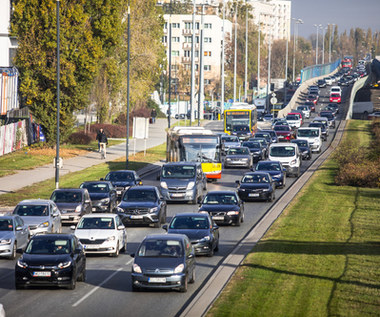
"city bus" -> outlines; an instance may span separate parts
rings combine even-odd
[[[206,174],[207,179],[216,181],[216,180],[221,178],[222,172],[221,149],[221,144],[220,137],[211,131],[202,127],[182,127],[176,126],[168,131],[167,136],[167,153],[166,162],[173,162],[183,161],[192,162],[201,162],[203,172]]]
[[[253,136],[257,129],[257,110],[255,105],[250,105],[246,103],[238,103],[232,105],[229,109],[224,110],[224,131],[229,134],[233,131],[233,127],[237,125],[244,125],[248,126]]]

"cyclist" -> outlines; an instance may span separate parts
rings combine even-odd
[[[108,144],[108,140],[106,135],[103,129],[101,128],[97,135],[97,139],[99,144],[99,149],[102,154],[102,159],[105,159],[106,157],[106,145]]]

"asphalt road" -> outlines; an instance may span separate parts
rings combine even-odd
[[[139,243],[145,235],[153,233],[163,233],[165,230],[148,227],[127,227],[128,241],[127,253],[120,254],[119,258],[113,258],[105,256],[87,256],[87,281],[83,283],[77,283],[77,288],[73,291],[63,289],[35,288],[16,291],[14,287],[14,268],[16,261],[0,259],[0,301],[4,306],[7,316],[72,316],[123,316],[127,315],[142,316],[174,316],[178,314],[227,255],[232,251],[234,247],[259,220],[266,212],[273,203],[263,202],[251,202],[245,204],[245,222],[239,227],[220,226],[220,244],[219,251],[212,258],[206,257],[197,257],[196,280],[195,284],[189,284],[188,293],[181,293],[177,291],[154,291],[132,292],[130,275],[132,259],[128,254],[135,251]],[[223,178],[216,183],[208,183],[208,190],[236,189],[235,181],[241,178],[246,170],[238,169],[228,169],[223,171]],[[198,211],[198,205],[182,204],[168,204],[168,222],[175,213]],[[321,97],[316,111],[323,105],[328,103],[328,88],[321,90]],[[294,183],[295,178],[287,178],[287,184],[285,189],[276,189],[276,200]],[[150,175],[144,178],[144,184],[151,185],[158,185],[155,175]],[[329,145],[335,132],[331,128],[328,141],[323,143],[323,151]],[[221,129],[221,122],[212,122],[208,127],[212,129]],[[343,95],[344,101],[348,98],[350,88],[344,88]],[[303,161],[301,170],[304,171],[312,161]],[[346,101],[342,103],[341,109],[346,107]],[[70,231],[69,227],[65,227],[65,231]],[[342,110],[337,118],[342,117]],[[318,156],[314,153],[313,160]]]

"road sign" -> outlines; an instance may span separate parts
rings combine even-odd
[[[270,100],[271,104],[276,104],[278,100],[277,99],[276,97],[272,97]]]

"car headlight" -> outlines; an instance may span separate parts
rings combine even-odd
[[[110,198],[105,198],[100,200],[102,204],[109,204],[110,200]]]
[[[187,186],[187,190],[190,190],[194,188],[195,184],[196,183],[192,181],[190,182],[189,182]]]
[[[129,184],[128,186],[126,186],[125,185],[124,190],[128,190],[130,188]]]
[[[168,189],[167,183],[163,181],[161,181],[160,184],[161,187],[165,189]]]
[[[105,241],[114,241],[115,240],[115,236],[112,236],[108,237],[109,238]]]
[[[175,274],[183,272],[184,268],[184,264],[181,264],[177,266],[174,270],[174,272]]]
[[[38,227],[43,228],[49,227],[49,222],[47,221],[45,222],[44,222],[38,225]]]
[[[157,212],[158,211],[158,207],[153,207],[155,208],[150,208],[149,211],[151,213]]]
[[[252,153],[256,154],[260,154],[260,151],[255,151]]]
[[[81,212],[82,210],[82,205],[78,205],[75,210],[75,212]]]
[[[224,159],[227,161],[231,161],[231,159],[229,158]]]
[[[296,164],[296,160],[292,160],[290,163],[290,165],[292,165]]]
[[[268,192],[270,190],[268,189],[263,189],[263,192]]]
[[[211,239],[210,236],[205,236],[204,238],[200,239],[200,242],[205,242],[210,240]]]
[[[5,244],[6,245],[7,244],[11,244],[12,240],[13,239],[2,239],[4,240],[0,240],[0,244]]]
[[[142,271],[139,265],[135,264],[133,264],[132,268],[133,272],[138,273],[142,273]]]
[[[116,210],[117,212],[124,213],[125,212],[124,209],[118,206],[117,205]]]
[[[208,212],[206,211],[199,211],[199,213],[208,214]]]
[[[20,258],[17,262],[17,266],[21,267],[22,268],[27,268],[28,266],[28,264],[21,259]]]
[[[247,158],[243,158],[242,161],[249,161],[249,159]]]
[[[63,262],[58,264],[58,268],[61,269],[69,267],[71,265],[71,261],[67,261],[69,262]]]
[[[228,210],[227,215],[238,215],[239,213],[239,211],[229,211]]]
[[[272,175],[272,178],[280,178],[281,176],[281,174],[275,174],[277,175]]]

